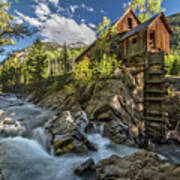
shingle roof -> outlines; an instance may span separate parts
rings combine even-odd
[[[141,24],[135,28],[127,32],[120,40],[121,41],[122,41],[135,34],[141,31],[142,30],[147,29],[145,28],[149,27],[149,25],[160,15],[158,14],[157,14],[151,18],[147,21]]]

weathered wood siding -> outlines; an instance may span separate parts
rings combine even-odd
[[[157,18],[148,29],[147,34],[147,43],[148,51],[150,52],[159,51],[163,51],[167,54],[170,54],[170,35],[161,19],[162,18]],[[151,35],[150,34],[153,30],[155,33],[155,45],[153,48],[151,45],[152,40],[150,38]]]
[[[146,50],[146,41],[147,43],[146,36],[146,31],[142,31],[132,36],[120,43],[120,47],[119,52],[121,59],[126,59],[134,56],[143,54]]]
[[[133,13],[130,11],[128,11],[130,12],[126,14],[123,18],[124,19],[120,19],[120,20],[117,24],[117,34],[130,30],[128,26],[128,18],[131,18],[132,20],[132,28],[134,28],[140,24],[140,23]]]

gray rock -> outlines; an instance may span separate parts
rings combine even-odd
[[[77,167],[74,171],[74,172],[77,176],[81,176],[83,180],[97,180],[97,174],[95,164],[93,159],[89,159]]]

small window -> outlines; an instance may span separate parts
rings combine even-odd
[[[155,31],[151,31],[150,34],[150,40],[154,40],[155,38]]]
[[[156,45],[156,41],[155,32],[153,29],[151,32],[150,30],[150,36],[149,34],[150,43],[149,41],[150,47],[150,48],[155,49]]]
[[[133,37],[132,44],[136,44],[137,40],[138,39],[134,38]]]
[[[128,18],[128,28],[130,29],[134,28],[132,26],[132,18]]]

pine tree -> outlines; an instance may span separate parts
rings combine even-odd
[[[43,77],[46,65],[46,58],[47,58],[42,48],[42,44],[41,44],[40,40],[36,40],[36,41],[33,47],[31,52],[29,53],[27,61],[28,69],[28,73],[30,77],[30,83],[33,87],[34,88],[38,88],[42,87],[43,83],[43,81],[44,77]]]
[[[68,49],[66,43],[65,43],[63,47],[62,54],[62,58],[61,56],[62,62],[62,68],[64,72],[65,73],[69,72],[71,68],[69,54]]]

